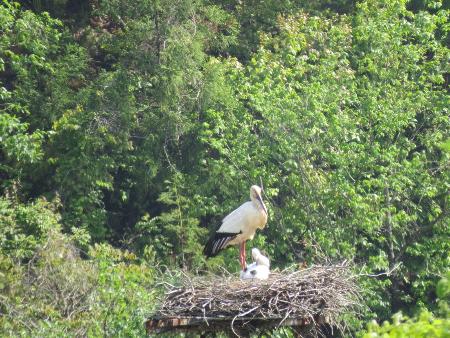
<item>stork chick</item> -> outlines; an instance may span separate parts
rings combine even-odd
[[[258,248],[252,248],[252,257],[255,263],[250,264],[246,269],[240,272],[240,280],[253,280],[255,279],[260,280],[264,280],[269,278],[270,272],[270,263],[269,259],[265,256],[261,254]]]

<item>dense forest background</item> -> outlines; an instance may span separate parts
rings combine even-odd
[[[161,278],[175,279],[180,271],[196,273],[207,270],[220,273],[222,267],[236,273],[239,268],[236,249],[229,249],[214,259],[204,260],[202,247],[223,216],[248,199],[250,185],[263,182],[269,214],[268,226],[248,245],[264,249],[275,268],[350,260],[362,276],[360,282],[365,302],[360,317],[347,319],[352,334],[392,332],[414,333],[449,330],[449,230],[450,147],[449,90],[449,9],[439,1],[365,0],[297,0],[236,1],[230,0],[32,0],[16,2],[1,0],[0,13],[0,336],[143,336],[143,319],[155,308]],[[368,322],[389,320],[394,313],[394,325],[381,328]]]

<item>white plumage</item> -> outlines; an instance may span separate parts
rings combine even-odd
[[[251,279],[255,279],[264,280],[268,278],[270,274],[270,263],[269,259],[265,256],[261,254],[261,252],[256,248],[252,248],[252,255],[254,263],[250,264],[247,268],[240,273],[240,278],[244,280]]]
[[[207,257],[211,257],[217,255],[221,250],[230,245],[240,244],[240,261],[242,269],[245,269],[245,241],[253,239],[257,229],[263,229],[267,221],[267,210],[262,200],[261,193],[261,187],[254,185],[250,189],[250,195],[251,201],[246,202],[239,207],[224,218],[220,227],[211,237],[205,246],[204,253]]]
[[[270,268],[270,262],[268,258],[261,253],[259,249],[255,248],[253,248],[252,251],[252,256],[253,260],[257,263],[255,264],[265,266],[269,268]]]

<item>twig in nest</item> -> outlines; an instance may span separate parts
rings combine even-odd
[[[277,273],[273,273],[269,279],[264,281],[242,281],[233,276],[213,276],[191,277],[187,274],[183,274],[179,285],[162,284],[168,288],[161,306],[156,314],[157,318],[190,318],[197,317],[202,318],[210,325],[213,318],[230,318],[232,331],[236,333],[233,325],[238,318],[244,318],[251,313],[252,319],[277,321],[278,326],[284,323],[287,319],[300,319],[305,322],[314,323],[314,328],[321,324],[315,322],[317,318],[326,318],[328,324],[340,328],[341,313],[356,313],[360,299],[359,290],[355,282],[356,279],[347,265],[316,266],[303,270],[287,270]],[[245,325],[240,320],[239,325]]]

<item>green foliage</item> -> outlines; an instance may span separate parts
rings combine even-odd
[[[448,171],[448,154],[441,152],[438,145],[445,141],[449,131],[447,103],[448,99],[443,80],[448,49],[436,38],[435,32],[444,22],[440,14],[407,12],[404,2],[367,1],[359,5],[353,18],[338,16],[328,18],[309,16],[305,14],[279,19],[279,33],[262,36],[261,48],[245,68],[231,64],[229,78],[234,82],[240,105],[220,111],[209,110],[202,139],[219,155],[205,159],[209,169],[211,182],[224,182],[219,188],[225,195],[232,191],[245,191],[247,186],[263,177],[271,213],[269,226],[262,241],[276,263],[281,264],[299,260],[320,261],[327,257],[334,259],[346,257],[365,265],[370,274],[396,268],[389,278],[370,279],[364,282],[369,306],[384,318],[391,310],[419,308],[432,302],[432,289],[438,276],[448,267]]]
[[[438,313],[444,318],[450,318],[450,271],[448,271],[446,275],[438,282],[436,289],[436,294],[438,298],[438,309],[439,309]]]
[[[404,316],[400,313],[394,314],[392,323],[385,322],[380,326],[375,322],[368,325],[368,332],[363,335],[364,338],[381,337],[414,337],[412,338],[421,337],[445,337],[448,335],[450,328],[450,319],[443,319],[433,318],[432,314],[428,312],[422,312],[418,318],[414,320]]]
[[[89,49],[94,51],[101,70],[96,78],[79,91],[75,106],[66,110],[52,125],[51,145],[53,154],[51,158],[56,174],[54,183],[65,197],[64,224],[88,228],[95,240],[106,239],[117,241],[122,239],[121,232],[131,232],[141,217],[148,212],[162,212],[155,204],[160,195],[166,188],[163,182],[171,179],[172,173],[165,170],[168,163],[187,168],[186,161],[195,161],[195,156],[184,156],[186,149],[196,147],[191,137],[201,111],[212,104],[217,98],[210,96],[211,88],[217,86],[214,72],[209,71],[211,59],[205,52],[219,49],[232,43],[233,36],[228,33],[228,21],[230,16],[215,6],[204,6],[188,1],[181,3],[164,2],[160,3],[138,2],[130,6],[121,1],[101,2],[94,12],[98,21],[83,33]]]
[[[278,18],[295,14],[302,10],[312,13],[319,13],[326,16],[330,13],[350,13],[354,8],[356,1],[348,0],[292,1],[286,0],[272,0],[260,1],[256,0],[238,1],[229,0],[225,1],[221,0],[217,0],[213,2],[221,5],[232,12],[235,17],[240,28],[238,36],[238,43],[229,47],[231,54],[240,60],[247,61],[251,58],[251,54],[257,50],[260,42],[260,36],[262,32],[267,33],[278,32],[279,28],[277,22]]]
[[[16,165],[21,164],[28,164],[40,159],[42,155],[40,147],[41,146],[42,134],[39,132],[35,132],[30,135],[26,133],[28,126],[26,123],[22,123],[15,117],[5,113],[0,116],[0,129],[3,152],[8,162],[15,162]],[[7,164],[3,164],[2,169],[6,171],[8,169]],[[11,167],[9,171],[13,171]]]
[[[59,216],[47,201],[39,201],[35,204],[14,206],[6,200],[1,200],[1,218],[2,224],[0,260],[0,310],[2,314],[0,318],[0,335],[5,336],[101,336],[144,336],[144,317],[151,309],[154,296],[151,286],[153,282],[153,272],[146,264],[142,264],[132,253],[115,249],[108,245],[97,245],[91,248],[88,254],[80,252],[74,244],[86,241],[86,234],[79,230],[72,235],[65,235],[60,232]]]
[[[438,283],[436,289],[437,296],[439,297],[439,302],[441,318],[436,318],[433,314],[426,310],[424,310],[416,317],[411,319],[399,312],[392,316],[392,323],[385,321],[381,326],[375,321],[370,322],[367,327],[367,331],[362,336],[363,338],[378,337],[446,337],[450,330],[449,307],[448,307],[450,299],[448,276],[450,276],[450,272],[447,272],[447,276],[441,279]]]
[[[162,193],[159,198],[159,201],[172,208],[158,217],[159,222],[157,224],[171,240],[167,245],[170,249],[170,252],[159,251],[158,254],[162,254],[172,258],[176,262],[167,261],[172,267],[174,262],[183,269],[193,270],[199,267],[199,262],[202,262],[202,241],[206,236],[206,229],[198,228],[198,220],[189,214],[195,214],[190,211],[195,209],[195,195],[191,198],[186,197],[186,193],[185,181],[182,174],[176,172],[173,178],[173,182],[167,181],[168,187],[168,191]]]
[[[156,293],[152,290],[153,272],[146,264],[139,263],[135,255],[127,251],[122,251],[115,249],[108,245],[96,245],[92,250],[91,254],[94,262],[96,263],[98,271],[97,288],[98,297],[93,307],[93,313],[97,318],[91,321],[91,325],[88,331],[88,335],[93,336],[145,336],[145,329],[143,323],[147,314],[154,309],[153,300]]]
[[[382,335],[445,330],[449,323],[430,314],[448,318],[448,276],[436,284],[449,268],[449,180],[448,9],[441,1],[366,0],[362,1],[146,1],[26,1],[24,6],[5,0],[0,4],[0,334],[31,336],[142,336],[144,316],[154,305],[154,267],[196,271],[239,270],[236,247],[206,261],[201,252],[209,232],[219,227],[222,217],[248,199],[249,186],[263,182],[269,213],[269,225],[250,242],[270,256],[273,267],[353,259],[361,273],[377,277],[360,278],[367,310],[362,321],[351,326],[362,328],[364,319],[387,319],[400,310],[415,320],[397,315],[396,323],[371,328],[368,334]]]
[[[30,259],[38,246],[44,242],[48,233],[53,230],[57,231],[60,229],[59,220],[59,216],[55,211],[55,205],[46,201],[45,199],[41,199],[29,205],[16,204],[5,198],[0,198],[0,223],[3,225],[0,228],[0,243],[1,253],[11,259],[17,260]]]
[[[47,162],[52,153],[46,138],[52,134],[51,123],[61,115],[66,108],[74,106],[75,87],[70,84],[83,80],[87,61],[84,49],[71,41],[67,32],[62,29],[62,22],[52,18],[47,13],[37,14],[20,8],[17,4],[4,1],[0,8],[0,21],[2,34],[0,36],[0,100],[1,104],[0,131],[1,144],[0,149],[1,165],[0,163],[1,190],[11,196],[15,194],[38,196],[44,192],[52,172]]]

